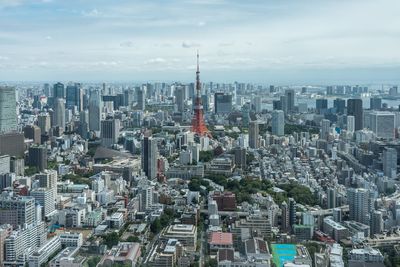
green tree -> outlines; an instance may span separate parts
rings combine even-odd
[[[157,218],[151,223],[150,228],[151,232],[154,234],[158,234],[161,230],[162,229],[162,225],[159,218]]]
[[[114,246],[118,244],[119,242],[119,234],[117,232],[113,232],[108,234],[103,237],[104,243],[110,249]]]
[[[126,242],[140,242],[140,239],[136,236],[129,236],[126,240]]]

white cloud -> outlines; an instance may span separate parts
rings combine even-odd
[[[134,42],[130,41],[126,41],[121,43],[120,44],[121,47],[130,48],[135,46]]]
[[[86,17],[98,17],[102,15],[102,14],[97,8],[93,8],[95,9],[92,9],[88,11],[82,11],[82,15]]]
[[[145,64],[155,64],[164,63],[167,61],[163,58],[158,57],[156,58],[152,58],[145,61]]]
[[[185,48],[189,48],[200,47],[200,44],[193,42],[189,41],[185,41],[183,42],[182,43],[182,47]]]

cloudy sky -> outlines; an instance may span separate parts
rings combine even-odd
[[[194,74],[196,49],[200,51],[202,79],[218,81],[247,81],[277,83],[295,83],[364,82],[387,83],[400,81],[400,1],[350,0],[325,1],[317,0],[278,1],[266,0],[255,1],[245,0],[162,0],[156,1],[112,0],[0,0],[0,81],[65,80],[98,81],[193,80]]]

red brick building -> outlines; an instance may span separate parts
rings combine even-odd
[[[236,197],[234,193],[227,191],[225,192],[214,192],[213,196],[212,194],[212,199],[216,201],[218,206],[218,210],[221,211],[233,211],[237,209],[237,206]]]

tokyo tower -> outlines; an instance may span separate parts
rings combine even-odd
[[[192,121],[192,131],[196,134],[200,136],[210,135],[205,123],[203,115],[203,107],[201,97],[201,84],[200,80],[199,61],[199,54],[197,51],[197,61],[196,82],[196,95],[194,109],[194,115]]]

